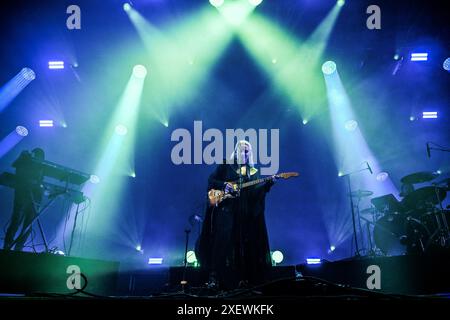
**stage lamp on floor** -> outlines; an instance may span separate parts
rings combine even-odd
[[[198,261],[197,259],[194,251],[191,250],[186,253],[186,260],[187,264],[195,266],[198,266]]]
[[[428,59],[428,53],[411,53],[411,55],[410,60],[413,61],[417,62],[418,61],[427,61]]]
[[[306,261],[308,265],[320,265],[322,261],[321,260],[320,258],[307,258]]]
[[[283,261],[284,257],[282,252],[278,250],[271,252],[271,254],[272,260],[275,265],[281,263]]]
[[[151,265],[161,265],[163,262],[163,258],[149,258],[148,260],[148,264]]]

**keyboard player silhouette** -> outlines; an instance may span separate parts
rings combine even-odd
[[[40,148],[36,148],[31,151],[23,151],[13,164],[16,169],[14,188],[14,198],[13,209],[10,222],[4,240],[4,250],[11,250],[22,251],[25,243],[29,237],[32,229],[31,225],[36,215],[36,204],[41,202],[44,190],[42,186],[43,176],[42,168],[36,165],[32,160],[43,161],[45,157],[44,151]]]
[[[67,196],[72,203],[77,204],[83,202],[87,199],[79,189],[90,177],[91,175],[45,160],[45,155],[43,150],[39,148],[35,148],[30,152],[26,151],[22,152],[12,165],[16,168],[15,174],[5,172],[0,175],[0,184],[14,189],[14,203],[10,223],[5,236],[4,245],[4,250],[11,250],[22,251],[26,242],[30,235],[32,228],[32,224],[36,221],[45,247],[45,251],[49,253],[49,248],[42,225],[39,218],[46,209],[60,196]]]

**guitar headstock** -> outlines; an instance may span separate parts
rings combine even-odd
[[[287,173],[282,173],[275,175],[280,178],[287,179],[292,177],[296,177],[300,175],[299,174],[298,172],[285,172]]]

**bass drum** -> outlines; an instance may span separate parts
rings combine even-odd
[[[391,256],[407,254],[416,254],[426,251],[431,236],[430,227],[421,219],[414,218],[414,215],[396,214],[387,214],[376,222],[374,229],[374,240],[377,247],[386,255]]]
[[[388,214],[379,219],[376,223],[374,227],[373,233],[374,241],[378,249],[380,249],[384,254],[389,256],[400,255],[406,253],[406,243],[403,241],[406,237],[407,228],[406,227],[406,219],[403,215],[398,213]]]

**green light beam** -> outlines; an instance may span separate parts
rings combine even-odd
[[[146,85],[149,89],[148,102],[146,98],[147,111],[155,117],[163,126],[168,126],[170,114],[175,112],[176,108],[184,106],[201,92],[199,88],[207,81],[209,72],[212,66],[218,59],[231,39],[232,34],[231,29],[223,19],[218,19],[218,14],[214,7],[208,6],[180,21],[174,22],[159,29],[150,24],[140,13],[133,9],[129,11],[129,17],[147,49],[149,62],[153,75]]]
[[[321,69],[318,65],[340,11],[340,7],[335,5],[310,36],[302,42],[282,28],[260,14],[252,14],[237,32],[242,43],[272,80],[272,90],[286,99],[286,103],[296,106],[302,120],[307,122],[320,111],[318,107],[325,91],[320,73],[316,72]]]

